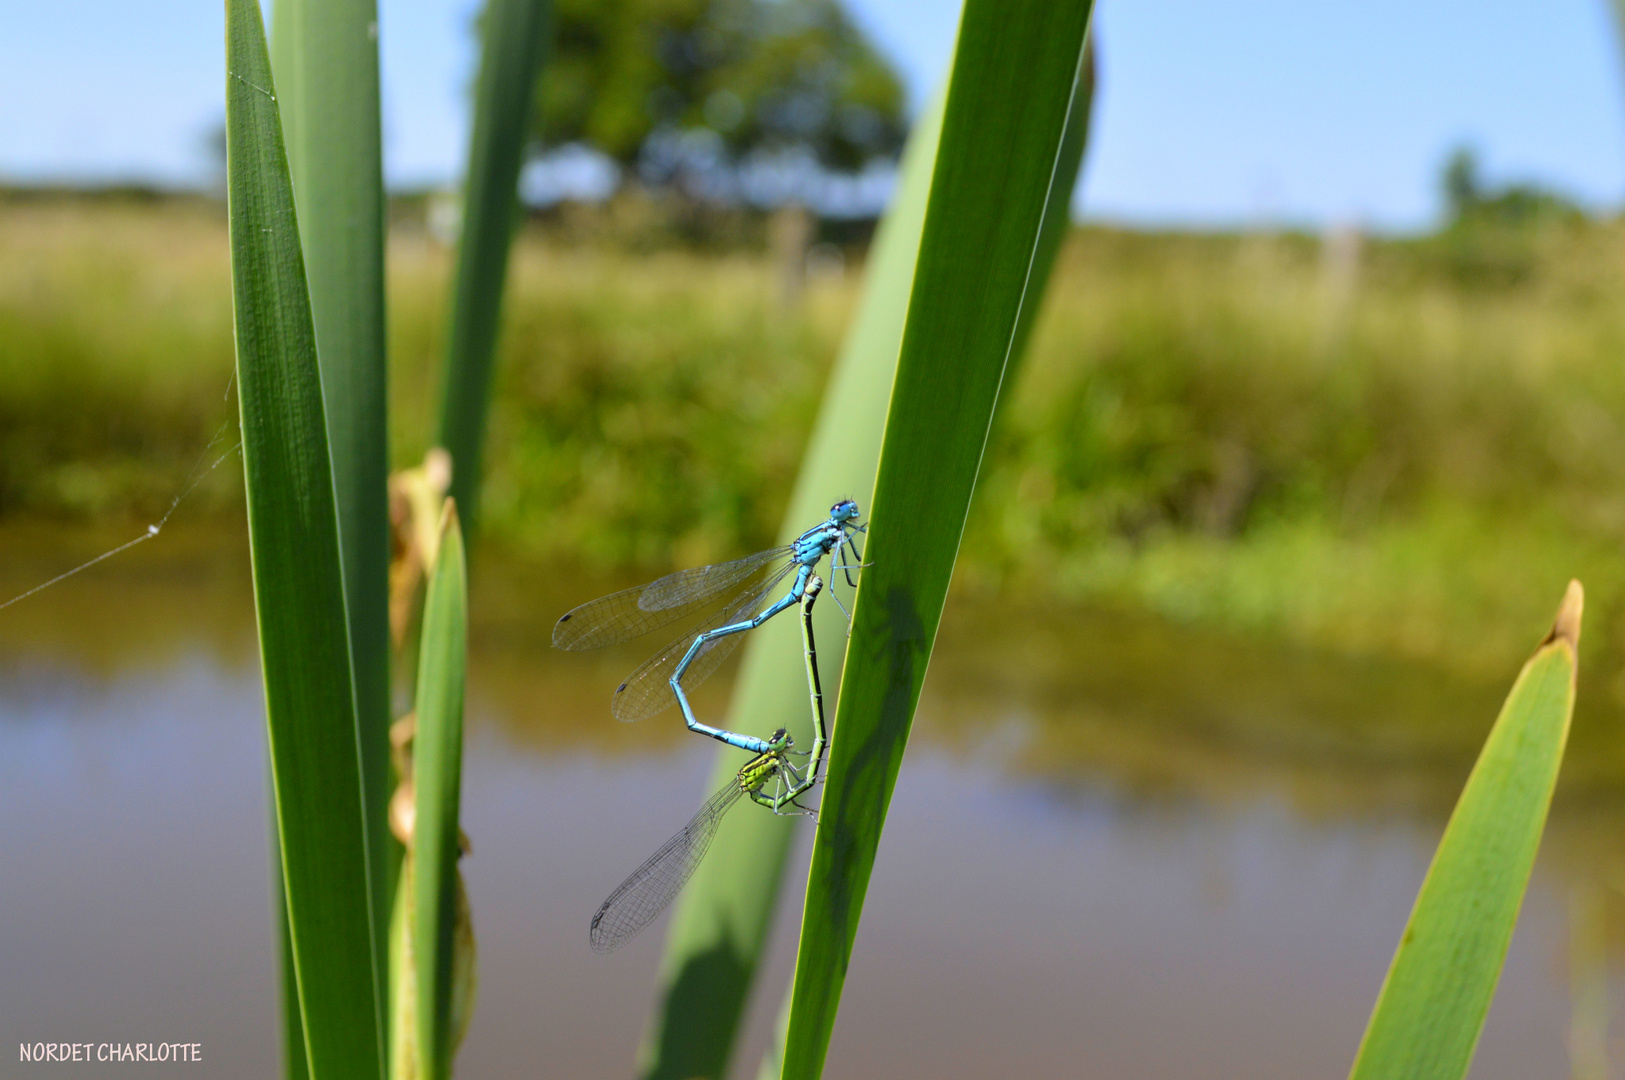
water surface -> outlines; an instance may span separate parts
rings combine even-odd
[[[826,1072],[829,1077],[1341,1077],[1346,1070],[1449,805],[1504,690],[1392,665],[1301,656],[1105,613],[1016,611],[961,598],[951,604],[870,888]],[[271,1077],[279,1073],[263,718],[241,537],[199,534],[144,548],[0,615],[0,1076],[37,1074],[14,1058],[20,1041],[200,1042],[204,1060],[188,1077]],[[649,1011],[662,939],[657,927],[609,958],[587,948],[587,921],[605,894],[690,814],[703,795],[712,751],[668,716],[627,727],[609,718],[607,697],[625,657],[560,656],[545,644],[558,602],[529,571],[491,566],[477,577],[464,821],[475,850],[464,864],[480,946],[480,1001],[459,1064],[460,1077],[627,1077]],[[1606,886],[1620,834],[1606,784],[1593,778],[1555,817],[1473,1073],[1476,1078],[1555,1076],[1568,1068],[1567,905]],[[793,962],[800,878],[790,885],[734,1075],[752,1077]],[[0,585],[23,584],[88,540],[16,536]],[[701,712],[720,712],[727,686],[703,694]]]

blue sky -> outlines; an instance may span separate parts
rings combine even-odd
[[[1395,230],[1425,226],[1437,211],[1436,175],[1449,148],[1464,141],[1476,145],[1492,180],[1531,179],[1560,188],[1601,209],[1625,202],[1625,71],[1605,0],[1365,0],[1360,4],[1269,0],[1100,0],[1096,23],[1103,69],[1095,132],[1077,204],[1086,217],[1146,224],[1227,225],[1266,221],[1318,225],[1346,221]],[[205,135],[222,115],[222,4],[216,0],[0,0],[0,181],[143,179],[172,184],[196,183],[206,175]],[[457,175],[466,133],[466,93],[474,58],[470,24],[479,0],[380,0],[387,174],[394,184],[448,183]],[[847,0],[853,12],[901,69],[917,102],[941,76],[952,46],[958,7],[942,0]]]

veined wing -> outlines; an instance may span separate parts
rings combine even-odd
[[[638,667],[615,691],[612,700],[612,712],[619,720],[631,722],[656,714],[676,703],[669,681],[677,666],[699,635],[727,624],[750,618],[763,606],[766,599],[790,572],[794,564],[787,562],[758,585],[747,589],[738,597],[674,640]],[[712,640],[701,648],[685,673],[683,683],[686,691],[700,685],[745,638],[739,633]]]
[[[744,793],[738,780],[733,780],[706,801],[684,829],[671,838],[612,892],[592,919],[590,937],[592,948],[598,952],[609,952],[628,941],[662,912],[690,878],[708,850],[722,817]]]
[[[674,572],[646,585],[637,605],[646,612],[664,611],[674,607],[691,605],[696,597],[713,598],[746,579],[756,570],[777,558],[787,558],[791,550],[790,546],[779,546],[729,562]]]
[[[787,557],[790,548],[779,546],[734,561],[675,572],[650,583],[617,592],[576,607],[559,619],[552,634],[554,646],[573,651],[594,649],[629,640],[683,618],[718,597],[776,559]]]

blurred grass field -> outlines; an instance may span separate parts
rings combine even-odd
[[[1277,235],[1180,235],[1077,229],[1064,247],[1028,357],[1007,388],[964,546],[960,591],[1132,611],[1348,654],[1416,658],[1472,676],[1497,677],[1528,653],[1570,575],[1587,583],[1586,682],[1625,702],[1625,348],[1625,225],[1568,222],[1512,231],[1455,231],[1405,242]],[[858,271],[816,277],[789,307],[769,255],[591,243],[534,227],[517,244],[494,413],[484,539],[520,559],[628,576],[727,556],[770,543],[857,290]],[[0,199],[0,518],[148,522],[163,512],[205,443],[236,411],[223,398],[231,371],[231,310],[223,208],[204,200]],[[389,282],[395,452],[400,465],[420,457],[431,425],[450,252],[408,222],[391,237]],[[209,475],[182,512],[197,518],[240,513],[240,470],[233,464]]]

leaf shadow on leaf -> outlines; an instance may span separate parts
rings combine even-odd
[[[652,1060],[659,1064],[645,1075],[645,1080],[687,1080],[692,1077],[714,1077],[724,1075],[731,1041],[718,1041],[710,1036],[707,1020],[720,1010],[735,1016],[741,1015],[749,984],[749,967],[744,956],[732,946],[733,935],[724,932],[714,946],[686,958],[680,977],[670,986]]]

